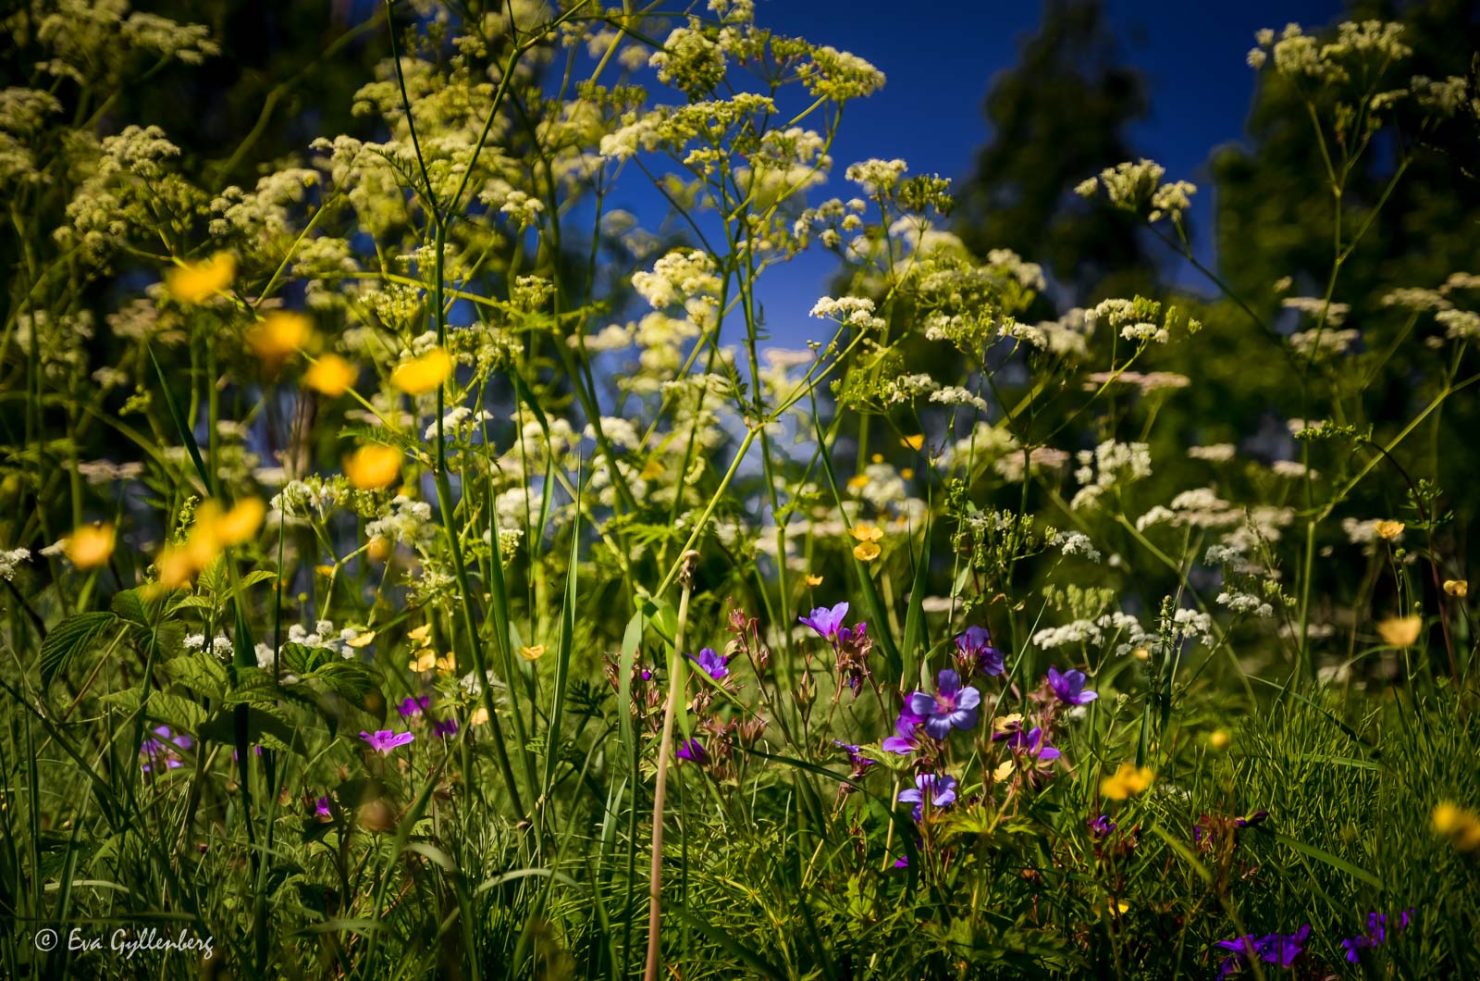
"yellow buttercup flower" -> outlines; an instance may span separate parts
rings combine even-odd
[[[304,372],[303,383],[311,389],[331,398],[336,398],[342,395],[354,385],[358,376],[358,370],[352,363],[333,353],[321,356]]]
[[[914,469],[909,467],[904,467],[899,472],[901,479],[908,481],[913,479],[915,475]]]
[[[1422,618],[1416,615],[1389,618],[1378,623],[1376,628],[1379,635],[1386,644],[1396,647],[1408,647],[1414,645],[1418,639],[1422,628]]]
[[[254,538],[265,516],[265,505],[259,498],[245,498],[226,511],[216,500],[207,500],[197,509],[195,522],[183,543],[168,546],[156,560],[161,586],[171,589],[186,585],[200,572],[216,560],[225,548],[246,543]]]
[[[917,451],[923,447],[925,438],[924,434],[917,434],[910,436],[906,436],[901,439],[901,444],[905,447]]]
[[[234,256],[227,252],[218,252],[210,258],[197,262],[186,262],[165,272],[165,285],[170,294],[178,301],[190,304],[198,304],[227,289],[234,279],[236,264]]]
[[[871,541],[866,541],[858,544],[854,547],[853,552],[855,558],[862,562],[870,562],[878,558],[881,553],[881,549],[879,545]]]
[[[651,481],[663,476],[666,471],[665,465],[659,456],[654,455],[648,457],[639,475],[640,479],[647,481]]]
[[[156,562],[160,586],[172,590],[187,585],[195,574],[196,568],[186,548],[171,546],[162,551]]]
[[[424,624],[420,626],[407,631],[408,638],[417,643],[425,644],[430,636],[431,624]]]
[[[1209,745],[1216,750],[1221,750],[1226,748],[1231,742],[1231,735],[1225,730],[1219,729],[1211,733],[1208,738]]]
[[[1400,536],[1405,530],[1405,523],[1395,520],[1382,520],[1375,523],[1374,530],[1377,536],[1385,540],[1393,540]]]
[[[806,584],[810,587],[821,585],[824,580],[824,576],[812,575],[807,575],[805,578]]]
[[[385,562],[393,552],[393,542],[387,537],[380,535],[376,535],[369,540],[366,547],[366,554],[373,562]]]
[[[486,707],[480,706],[475,709],[470,718],[470,724],[474,726],[487,724],[489,720],[489,716]]]
[[[520,656],[526,660],[532,662],[537,660],[544,655],[546,648],[544,644],[535,644],[537,645],[521,646],[519,649]]]
[[[398,476],[402,461],[402,452],[394,447],[381,444],[366,444],[354,451],[344,462],[344,472],[351,485],[359,490],[375,490],[390,486]]]
[[[419,357],[403,362],[394,369],[391,375],[391,383],[399,390],[413,396],[424,394],[435,390],[452,375],[453,365],[452,358],[444,349],[436,347]]]
[[[211,535],[223,548],[246,543],[255,536],[263,521],[266,511],[264,502],[258,498],[245,498],[223,513],[216,502],[207,500],[198,511],[196,526],[202,535]]]
[[[879,542],[883,536],[883,531],[875,525],[866,523],[861,523],[856,525],[851,529],[850,533],[854,539],[860,542]]]
[[[273,311],[262,320],[247,330],[245,337],[248,347],[271,370],[275,370],[291,356],[308,344],[313,336],[312,322],[304,314],[288,311]]]
[[[115,529],[111,524],[102,523],[76,529],[72,534],[62,540],[62,550],[70,562],[79,569],[92,569],[106,565],[114,551],[116,538]]]
[[[358,649],[363,648],[367,646],[374,641],[377,633],[373,630],[368,630],[350,638],[347,642],[348,646]]]
[[[1154,780],[1154,772],[1149,768],[1135,766],[1127,761],[1123,761],[1113,775],[1102,778],[1100,791],[1104,797],[1115,800],[1122,800],[1146,790]]]
[[[1434,807],[1432,814],[1432,827],[1435,833],[1448,837],[1452,840],[1456,848],[1462,851],[1468,851],[1480,848],[1480,818],[1473,812],[1450,801],[1443,801]]]
[[[851,490],[858,490],[867,486],[869,482],[869,478],[864,474],[856,474],[847,481],[847,487]]]
[[[1459,598],[1463,598],[1467,596],[1468,590],[1468,584],[1467,580],[1459,579],[1452,579],[1443,581],[1443,590],[1447,595]]]

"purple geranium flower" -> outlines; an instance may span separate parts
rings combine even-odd
[[[183,766],[183,762],[176,750],[193,748],[193,739],[184,733],[176,735],[168,725],[161,725],[152,730],[154,737],[144,740],[140,748],[140,755],[143,759],[141,766],[142,772],[152,772],[155,766],[162,764],[165,769],[174,769]]]
[[[321,796],[316,799],[314,813],[316,818],[323,820],[328,820],[332,818],[332,814],[330,808],[330,800],[328,796]]]
[[[1109,819],[1108,815],[1101,813],[1098,817],[1088,820],[1087,824],[1093,837],[1097,840],[1102,840],[1110,835],[1117,828],[1117,824]]]
[[[862,755],[860,746],[843,742],[839,740],[834,740],[834,745],[846,751],[855,773],[861,774],[878,761]]]
[[[897,869],[904,869],[909,867],[909,859],[907,855],[898,858],[893,862],[893,867]]]
[[[934,696],[922,691],[917,691],[910,697],[909,708],[913,713],[923,718],[926,731],[936,739],[945,739],[952,728],[969,729],[977,724],[980,693],[975,687],[962,687],[959,676],[955,670],[943,669],[938,673],[937,680],[938,691]]]
[[[1359,963],[1361,950],[1380,946],[1386,942],[1388,917],[1384,913],[1370,912],[1367,918],[1367,927],[1364,933],[1357,936],[1343,939],[1342,944],[1345,950],[1346,960],[1351,963]],[[1399,914],[1396,930],[1401,931],[1407,928],[1411,921],[1413,910],[1405,910]]]
[[[688,658],[713,680],[718,681],[728,676],[728,658],[718,654],[711,648],[706,647],[701,650],[697,658],[687,654]]]
[[[691,738],[686,740],[680,740],[676,753],[677,758],[697,763],[702,766],[709,761],[708,753],[698,739]]]
[[[433,731],[436,736],[443,738],[450,738],[456,735],[459,731],[459,727],[455,718],[449,718],[439,721],[433,723]]]
[[[1047,733],[1039,726],[1026,731],[1020,729],[1008,736],[1007,745],[1015,752],[1022,752],[1036,758],[1039,763],[1048,763],[1060,757],[1061,751],[1049,744],[1047,740]]]
[[[985,675],[1001,675],[1005,669],[1004,655],[992,645],[989,632],[986,628],[974,625],[969,627],[955,638],[955,645],[959,654],[959,660],[968,663],[974,663],[975,669]]]
[[[1084,673],[1075,669],[1071,669],[1061,674],[1055,668],[1049,667],[1047,675],[1048,683],[1056,696],[1063,702],[1073,705],[1084,705],[1099,698],[1097,692],[1084,689],[1087,678]]]
[[[1307,923],[1294,933],[1289,935],[1273,933],[1258,937],[1247,935],[1216,943],[1217,947],[1230,951],[1232,955],[1221,963],[1218,977],[1222,978],[1256,959],[1282,967],[1290,967],[1303,952],[1303,946],[1310,933],[1310,927]]]
[[[361,731],[360,736],[371,748],[383,755],[388,755],[398,747],[411,743],[415,738],[413,733],[409,732],[396,733],[392,730],[379,730],[373,733]]]
[[[396,706],[401,718],[409,718],[420,714],[430,706],[430,696],[422,696],[418,697],[408,697]]]
[[[913,816],[916,821],[921,820],[923,813],[923,801],[928,794],[933,807],[946,807],[955,802],[957,781],[948,775],[921,773],[916,776],[915,781],[916,786],[900,792],[897,799],[900,803],[914,803]]]
[[[799,617],[799,622],[810,627],[822,637],[830,641],[835,641],[844,618],[850,609],[849,602],[843,601],[831,608],[821,607],[815,608],[809,616]]]
[[[916,751],[920,744],[919,730],[924,720],[922,716],[915,714],[908,705],[901,709],[896,724],[896,735],[883,740],[881,747],[887,752],[902,755],[908,755]]]

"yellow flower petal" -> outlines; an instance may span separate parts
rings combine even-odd
[[[544,655],[546,648],[544,644],[535,644],[537,645],[523,646],[519,647],[519,654],[526,660],[532,662],[537,660]]]
[[[288,311],[273,311],[262,320],[247,330],[245,337],[248,347],[270,370],[274,370],[295,353],[309,343],[313,336],[312,322],[304,314]]]
[[[407,394],[415,396],[434,391],[451,375],[453,368],[452,358],[444,349],[437,347],[419,357],[403,362],[394,369],[391,376],[392,385]]]
[[[487,724],[489,717],[486,707],[480,706],[474,710],[470,718],[470,723],[475,726]]]
[[[217,521],[214,531],[215,536],[223,546],[232,546],[246,543],[254,538],[263,521],[266,511],[265,503],[260,498],[246,498],[239,501]]]
[[[1137,767],[1127,761],[1123,761],[1112,775],[1103,778],[1101,782],[1101,793],[1104,797],[1115,800],[1122,800],[1146,790],[1154,780],[1154,771],[1145,767]]]
[[[352,453],[344,462],[344,472],[351,485],[359,490],[374,490],[388,487],[397,479],[402,461],[402,452],[394,447],[381,444],[365,444]]]
[[[210,258],[197,262],[187,262],[166,271],[165,278],[166,288],[175,299],[183,303],[198,304],[227,289],[234,278],[236,267],[234,255],[226,252],[218,252]]]
[[[430,633],[431,628],[431,624],[425,624],[407,631],[408,638],[417,643],[422,644],[426,643]]]
[[[873,542],[869,541],[860,543],[854,547],[853,552],[854,556],[860,561],[865,562],[870,562],[878,558],[881,552],[880,546]]]
[[[303,383],[308,387],[330,398],[336,398],[342,395],[354,385],[358,376],[358,369],[350,362],[335,354],[324,354],[304,372]]]
[[[824,576],[808,575],[806,577],[806,584],[810,587],[821,585],[824,580]]]
[[[901,438],[901,443],[903,446],[912,450],[919,451],[923,447],[925,438],[923,433]]]
[[[1216,750],[1221,750],[1226,748],[1231,742],[1231,735],[1225,730],[1219,729],[1211,733],[1208,738],[1209,745]]]
[[[1446,595],[1461,598],[1466,597],[1468,592],[1468,584],[1467,580],[1459,579],[1450,579],[1443,582],[1443,589]]]
[[[866,523],[861,523],[856,525],[851,529],[850,533],[854,539],[860,542],[879,542],[883,536],[883,531],[875,525]]]
[[[347,642],[348,646],[358,649],[366,647],[373,642],[376,636],[376,632],[372,630],[368,630],[351,638]]]
[[[1390,618],[1377,623],[1376,627],[1378,634],[1386,644],[1396,647],[1408,647],[1414,645],[1419,637],[1423,622],[1421,617],[1414,615]]]
[[[869,478],[864,474],[857,474],[847,480],[847,487],[851,490],[858,490],[867,486],[869,482]]]
[[[71,563],[79,569],[92,569],[106,565],[114,551],[116,538],[114,526],[105,523],[78,528],[62,541],[63,552]]]
[[[1392,520],[1381,520],[1376,523],[1374,529],[1377,536],[1385,540],[1394,540],[1404,532],[1405,526],[1403,522]]]

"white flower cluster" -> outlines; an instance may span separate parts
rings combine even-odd
[[[0,578],[8,582],[12,581],[21,563],[30,561],[30,551],[24,547],[7,550],[0,550]]]
[[[307,647],[327,649],[346,659],[355,658],[355,650],[347,643],[360,632],[349,626],[336,632],[334,625],[330,620],[317,620],[313,630],[309,631],[300,624],[293,624],[289,626],[287,642]],[[272,670],[275,662],[275,653],[271,644],[259,642],[254,649],[258,667],[264,670]]]
[[[209,647],[209,653],[221,661],[229,661],[233,654],[234,648],[232,639],[219,635],[212,638]],[[192,653],[205,653],[207,648],[206,638],[202,632],[185,636],[183,643],[185,650]]]
[[[1103,441],[1093,451],[1082,450],[1075,454],[1078,465],[1074,477],[1083,486],[1070,503],[1072,510],[1096,506],[1101,495],[1118,484],[1128,484],[1149,477],[1152,471],[1149,444],[1139,442],[1123,443],[1112,440]]]
[[[656,310],[661,311],[681,304],[692,320],[701,326],[712,321],[722,283],[712,259],[705,253],[696,249],[676,249],[659,259],[651,272],[636,271],[632,277],[633,288]]]
[[[1250,614],[1262,618],[1268,618],[1274,615],[1273,606],[1256,595],[1235,590],[1226,590],[1217,595],[1216,602],[1220,605],[1226,607],[1236,614]]]
[[[798,67],[798,74],[811,95],[841,102],[870,95],[882,88],[886,80],[884,73],[861,57],[825,45],[810,49],[811,61]]]
[[[956,386],[948,386],[937,389],[930,394],[929,398],[930,402],[951,406],[970,406],[982,412],[988,411],[988,404],[984,399],[964,388]]]
[[[651,56],[648,64],[657,69],[659,81],[673,85],[692,97],[699,97],[712,92],[724,78],[726,70],[725,55],[718,44],[693,27],[680,27],[670,32],[661,50]]]
[[[1067,556],[1082,555],[1090,561],[1098,563],[1102,560],[1102,555],[1087,534],[1080,532],[1061,532],[1051,529],[1045,536],[1045,540],[1048,545],[1058,548],[1062,555]]]
[[[368,523],[365,531],[369,538],[380,538],[399,543],[415,546],[422,545],[435,536],[436,527],[431,523],[432,509],[428,502],[411,499],[404,495],[398,495],[390,501],[383,515]]]
[[[1289,23],[1277,37],[1272,29],[1261,30],[1256,35],[1257,46],[1248,53],[1247,62],[1256,69],[1264,67],[1272,54],[1276,73],[1328,83],[1344,82],[1351,77],[1355,62],[1379,67],[1406,58],[1413,50],[1400,41],[1405,27],[1398,23],[1368,20],[1360,22],[1344,22],[1339,25],[1335,40],[1323,44],[1316,36],[1305,34],[1299,24]]]
[[[299,480],[290,481],[271,499],[270,508],[273,512],[279,512],[289,518],[303,519],[310,517],[310,510],[321,519],[348,497],[347,485],[342,477],[326,477],[315,474]]]
[[[1212,462],[1228,462],[1234,458],[1237,448],[1231,443],[1212,444],[1188,447],[1187,456],[1192,459],[1197,459]]]
[[[823,297],[816,301],[810,312],[810,316],[819,319],[831,319],[843,325],[864,329],[882,329],[885,325],[885,321],[876,315],[874,301],[865,297],[845,296],[840,298]]]
[[[1292,309],[1319,319],[1324,318],[1325,326],[1338,327],[1343,324],[1350,309],[1348,304],[1336,302],[1329,302],[1321,298],[1313,297],[1293,296],[1282,299],[1282,306],[1287,309]]]
[[[870,196],[886,194],[896,186],[908,169],[906,161],[902,159],[885,160],[874,158],[849,165],[845,172],[845,179],[857,184]]]
[[[1196,185],[1186,181],[1177,181],[1167,184],[1161,183],[1166,169],[1152,160],[1144,159],[1134,162],[1127,161],[1105,169],[1096,177],[1087,178],[1074,188],[1077,194],[1086,198],[1093,197],[1101,187],[1112,206],[1139,214],[1145,213],[1148,220],[1154,222],[1166,217],[1178,223],[1190,204],[1190,198],[1196,191]]]

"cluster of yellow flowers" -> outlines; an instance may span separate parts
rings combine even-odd
[[[1449,801],[1444,801],[1436,805],[1432,813],[1432,827],[1436,833],[1451,839],[1455,847],[1462,851],[1473,851],[1480,848],[1480,817],[1474,812]]]
[[[246,498],[225,511],[215,500],[206,500],[197,511],[194,523],[184,541],[166,546],[156,561],[160,585],[168,590],[184,586],[219,557],[226,548],[248,542],[255,536],[263,521],[266,509],[264,504],[259,498]]]
[[[877,559],[881,553],[881,547],[878,543],[882,540],[883,532],[878,526],[873,524],[861,523],[853,527],[850,533],[857,543],[853,549],[853,554],[859,561],[867,563]]]
[[[1102,779],[1100,789],[1102,796],[1114,800],[1123,800],[1145,791],[1153,783],[1155,775],[1151,768],[1135,766],[1127,761],[1123,761],[1114,773]]]

